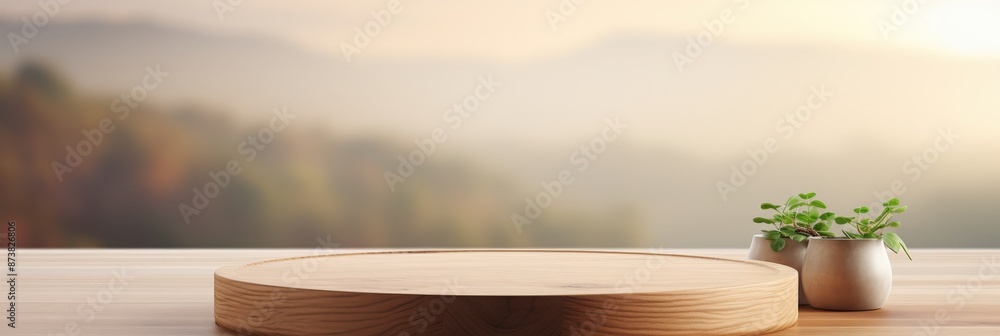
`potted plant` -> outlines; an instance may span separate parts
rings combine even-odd
[[[810,237],[827,236],[836,236],[828,231],[835,216],[832,212],[820,212],[821,209],[826,209],[826,204],[820,200],[814,199],[816,193],[803,193],[791,197],[783,204],[762,203],[759,207],[763,210],[773,210],[774,214],[769,217],[755,217],[752,222],[763,224],[772,225],[774,229],[766,229],[752,238],[748,259],[765,261],[777,263],[791,267],[800,272],[799,304],[808,304],[801,282],[801,272],[806,251],[806,239]]]
[[[870,209],[866,207],[853,208],[854,217],[835,217],[835,223],[842,225],[850,225],[850,229],[843,230],[844,236],[836,238],[822,237],[810,238],[801,274],[803,288],[811,306],[821,309],[834,310],[870,310],[882,308],[887,300],[892,284],[892,274],[891,267],[885,247],[897,253],[901,250],[912,260],[902,239],[895,232],[885,232],[889,228],[899,227],[900,223],[892,220],[893,215],[902,213],[908,208],[900,204],[896,197],[882,204],[884,208],[875,218],[871,218]]]

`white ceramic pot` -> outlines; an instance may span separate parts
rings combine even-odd
[[[793,268],[799,272],[799,286],[798,301],[800,305],[808,304],[803,291],[802,281],[802,268],[807,248],[806,240],[802,244],[791,239],[785,238],[785,246],[781,252],[774,252],[770,246],[771,241],[767,239],[763,233],[753,236],[749,250],[748,259],[755,260],[766,261],[781,264]]]
[[[801,274],[803,288],[810,305],[815,308],[830,310],[874,310],[883,307],[888,298],[892,283],[892,273],[891,266],[883,241],[879,239],[815,238],[810,238]]]

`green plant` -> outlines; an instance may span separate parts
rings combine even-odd
[[[870,213],[870,209],[863,206],[852,210],[856,214],[852,217],[846,217],[838,216],[834,219],[836,223],[842,225],[850,224],[855,230],[854,233],[843,229],[842,231],[847,238],[856,239],[869,238],[878,239],[882,239],[884,243],[889,249],[898,254],[901,249],[911,261],[912,259],[908,252],[905,244],[899,236],[893,232],[884,232],[888,227],[895,228],[901,226],[898,221],[889,221],[894,214],[903,213],[908,207],[901,204],[898,198],[894,198],[882,204],[883,208],[882,212],[872,220]],[[862,219],[861,216],[866,214],[868,215]]]
[[[826,204],[819,200],[813,199],[817,193],[805,193],[792,196],[782,205],[778,205],[770,203],[762,203],[759,207],[763,210],[772,210],[776,211],[770,218],[764,217],[755,217],[752,222],[773,225],[774,229],[761,231],[765,233],[766,238],[771,241],[770,246],[773,251],[780,252],[786,244],[784,238],[790,238],[797,242],[801,242],[811,236],[823,236],[832,237],[836,234],[829,232],[831,221],[836,217],[833,212],[820,212],[820,209],[826,209]]]

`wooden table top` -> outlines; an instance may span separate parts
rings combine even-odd
[[[188,249],[166,250],[129,249],[106,250],[19,249],[17,265],[17,326],[15,334],[5,326],[2,335],[232,335],[228,331],[215,325],[213,315],[213,274],[217,268],[263,260],[328,253],[368,251],[353,249],[322,250],[316,249]],[[774,335],[1000,335],[1000,266],[997,249],[983,250],[912,249],[914,261],[892,254],[894,282],[889,301],[882,310],[859,312],[830,312],[801,307],[797,325]],[[746,249],[663,249],[658,252],[738,259],[745,259]],[[652,252],[649,248],[628,251]]]
[[[582,334],[611,335],[679,335],[702,334],[755,335],[787,329],[796,323],[798,312],[798,278],[795,269],[767,262],[674,254],[613,251],[503,250],[474,249],[468,250],[404,251],[346,253],[273,260],[220,268],[216,273],[215,308],[216,323],[237,332],[292,336],[307,335],[515,335],[554,336],[572,334],[575,329]],[[274,314],[263,314],[261,306],[274,307]]]

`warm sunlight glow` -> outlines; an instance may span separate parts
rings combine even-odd
[[[987,1],[956,1],[940,3],[938,7],[928,8],[932,10],[929,25],[932,35],[928,37],[933,39],[935,45],[945,48],[951,51],[976,55],[1000,55],[1000,19],[1000,4]]]

